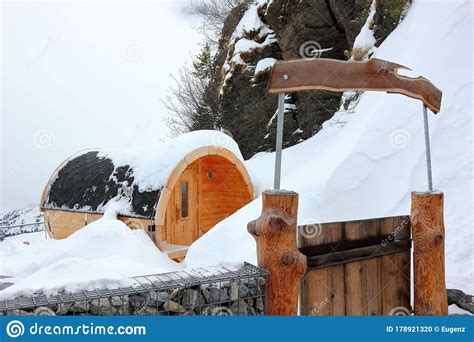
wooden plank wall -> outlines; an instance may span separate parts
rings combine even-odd
[[[300,311],[302,315],[390,315],[398,307],[409,309],[410,305],[410,221],[408,216],[323,224],[299,227],[298,242],[300,250],[308,256],[308,271],[302,283]],[[311,258],[316,252],[319,256]]]
[[[53,239],[63,239],[69,236],[86,225],[95,221],[102,217],[102,214],[97,214],[77,212],[65,211],[61,210],[45,209],[43,214],[45,219],[45,228]],[[148,226],[151,222],[151,219],[133,218],[119,215],[118,218],[133,229],[143,229],[147,232]]]

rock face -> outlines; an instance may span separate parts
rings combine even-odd
[[[220,125],[233,136],[238,143],[245,158],[249,158],[257,152],[274,150],[276,121],[272,119],[277,108],[277,95],[269,95],[266,90],[270,68],[260,70],[259,61],[272,59],[281,60],[304,57],[319,57],[345,60],[350,57],[354,42],[361,29],[367,22],[372,4],[372,0],[273,0],[270,4],[262,3],[237,6],[230,14],[225,24],[214,64],[214,72],[211,78],[209,91],[215,98],[219,98]],[[285,124],[284,145],[289,146],[311,137],[319,131],[322,123],[330,118],[340,107],[341,93],[314,92],[294,94],[285,98]],[[377,47],[395,29],[409,6],[410,0],[385,0],[375,2],[375,13],[369,23]],[[249,21],[247,17],[252,17],[252,12],[255,18]]]

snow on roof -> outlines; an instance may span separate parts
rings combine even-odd
[[[70,210],[102,213],[107,203],[113,198],[120,196],[129,200],[130,208],[120,214],[139,217],[152,217],[155,205],[159,197],[162,188],[177,164],[191,152],[199,148],[207,146],[223,147],[234,153],[236,157],[243,161],[241,153],[236,142],[228,135],[219,131],[203,130],[188,133],[161,143],[155,143],[142,146],[132,146],[126,149],[118,150],[100,150],[88,151],[75,155],[62,166],[54,179],[42,205],[44,208]]]
[[[281,187],[299,192],[299,224],[334,222],[410,214],[411,191],[427,189],[422,110],[422,102],[399,95],[374,92],[365,92],[353,113],[345,117],[346,125],[326,124],[318,134],[304,142],[283,150]],[[413,3],[404,20],[375,52],[376,57],[406,65],[430,80],[444,92],[441,112],[437,115],[429,115],[431,137],[434,186],[445,193],[447,287],[462,288],[468,292],[474,292],[474,268],[469,264],[473,258],[473,249],[468,246],[472,238],[473,227],[472,110],[472,40],[470,35],[473,15],[468,0],[457,4],[420,0]],[[242,209],[218,224],[190,247],[186,260],[189,267],[212,264],[218,261],[227,263],[256,262],[255,242],[246,229],[247,223],[261,214],[261,198],[259,197]],[[257,191],[272,188],[274,153],[247,160],[246,165]]]

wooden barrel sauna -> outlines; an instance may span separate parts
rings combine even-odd
[[[176,163],[167,176],[162,178],[167,180],[158,186],[152,186],[145,190],[137,186],[133,166],[114,164],[114,160],[106,157],[98,150],[85,151],[70,158],[59,166],[51,176],[43,192],[40,205],[44,215],[46,230],[52,238],[62,239],[101,217],[108,202],[118,196],[126,197],[130,203],[130,211],[117,217],[132,228],[146,230],[157,246],[172,258],[181,260],[186,253],[188,246],[222,220],[235,212],[253,199],[253,186],[241,156],[222,146],[208,145],[189,151]]]

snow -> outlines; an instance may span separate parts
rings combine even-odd
[[[260,0],[250,5],[237,25],[229,41],[229,44],[234,44],[234,48],[232,52],[229,53],[223,67],[225,74],[220,91],[221,95],[228,80],[232,78],[234,69],[236,65],[240,65],[246,67],[247,63],[242,58],[241,53],[249,52],[256,49],[262,49],[267,46],[277,42],[274,31],[269,28],[260,18],[258,11],[258,9],[268,2],[264,0]],[[246,38],[248,32],[256,33],[254,40]],[[266,38],[261,43],[260,42],[262,38]],[[269,63],[269,61],[265,61],[264,63]]]
[[[185,156],[196,149],[207,146],[214,146],[226,148],[235,154],[237,158],[243,161],[243,158],[236,142],[228,135],[220,131],[208,130],[201,130],[187,133],[159,144],[151,144],[140,146],[131,146],[127,149],[103,151],[99,152],[99,156],[110,158],[116,167],[124,165],[128,165],[133,169],[134,183],[138,186],[140,191],[150,191],[157,190],[163,187],[172,171]]]
[[[162,273],[180,269],[184,266],[176,263],[160,252],[152,241],[142,229],[132,230],[122,222],[116,219],[117,212],[121,210],[123,203],[112,202],[108,207],[103,217],[79,230],[64,240],[46,239],[44,233],[26,234],[8,238],[0,244],[0,275],[12,276],[1,281],[6,282],[14,282],[12,286],[0,291],[0,301],[20,295],[27,295],[37,292],[51,294],[63,290],[72,291],[84,289],[125,286],[132,285],[130,277],[140,275]]]
[[[231,41],[234,41],[243,36],[248,32],[252,32],[253,31],[258,32],[261,37],[265,36],[266,34],[273,33],[273,30],[269,29],[268,26],[263,23],[258,13],[258,8],[264,4],[262,3],[258,4],[251,4],[239,22],[231,38]]]
[[[427,190],[423,133],[422,106],[421,102],[399,95],[373,92],[363,94],[357,106],[344,125],[326,124],[317,135],[300,144],[283,150],[282,187],[300,193],[298,218],[299,224],[331,222],[410,214],[410,195],[413,190]],[[427,78],[444,91],[441,112],[437,115],[429,114],[430,123],[434,185],[445,193],[446,256],[447,288],[458,288],[468,293],[474,293],[474,270],[472,266],[473,212],[472,127],[472,13],[469,1],[448,3],[420,0],[414,2],[405,19],[375,52],[376,57],[406,65]],[[218,263],[237,263],[245,261],[256,263],[255,243],[246,230],[247,223],[260,215],[261,201],[260,197],[218,224],[190,247],[186,261],[189,268]],[[258,191],[272,187],[274,154],[265,154],[247,161],[246,165]]]
[[[365,58],[367,58],[369,54],[374,52],[376,48],[375,45],[376,41],[374,36],[374,32],[371,28],[376,11],[376,0],[373,0],[370,8],[368,17],[365,23],[360,32],[354,41],[353,50],[358,49],[363,50],[361,51],[366,51]]]
[[[43,215],[39,210],[39,206],[33,206],[25,208],[18,209],[7,212],[0,214],[0,227],[10,227],[8,228],[0,228],[0,234],[3,234],[5,236],[10,236],[23,233],[28,233],[40,231],[44,229],[43,220]],[[28,226],[22,226],[26,224]]]
[[[277,60],[274,58],[264,58],[260,60],[259,60],[256,66],[255,71],[255,75],[268,69],[272,67]]]

